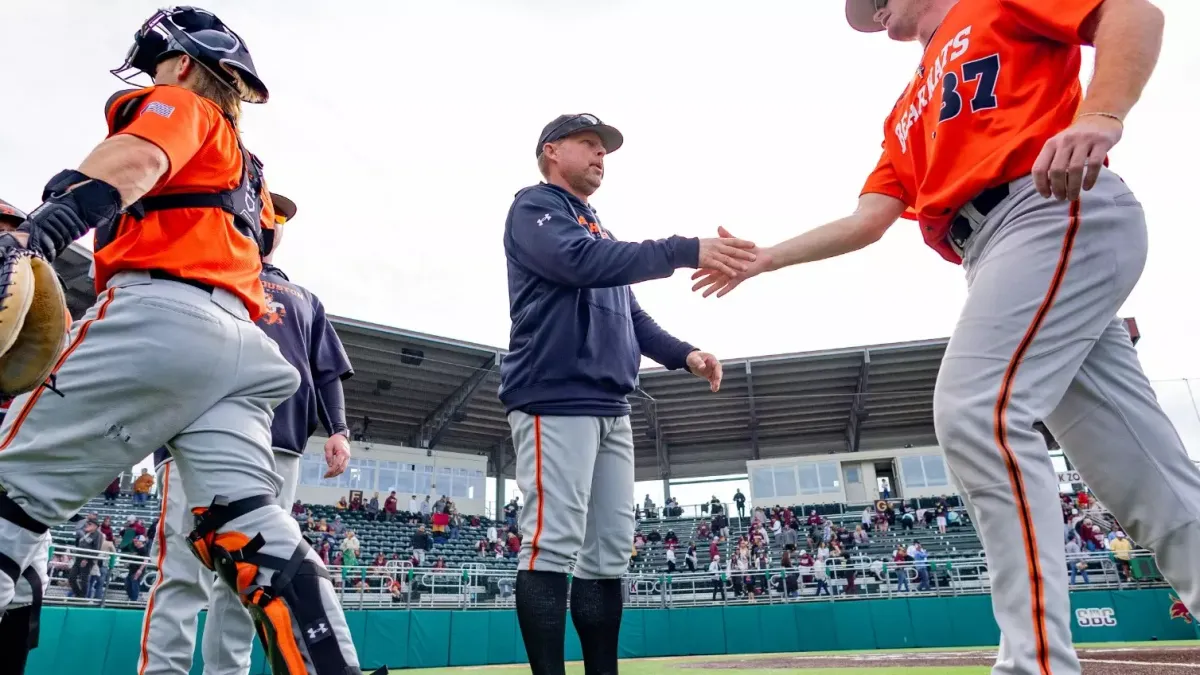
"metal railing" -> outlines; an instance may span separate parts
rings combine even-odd
[[[775,603],[830,601],[908,596],[951,596],[990,593],[991,585],[983,553],[928,561],[924,565],[834,560],[827,565],[823,580],[817,570],[803,567],[732,570],[723,565],[720,571],[633,573],[625,575],[626,604],[632,607],[681,607],[720,604]],[[452,569],[414,568],[407,562],[393,562],[383,566],[329,567],[342,604],[348,609],[389,608],[495,609],[513,606],[517,570],[495,570],[475,562]],[[143,607],[159,575],[151,559],[127,554],[102,554],[96,551],[52,546],[49,569],[51,580],[44,602],[55,604],[118,607]],[[1075,555],[1061,573],[1070,576],[1069,568],[1083,562],[1085,570],[1077,570],[1071,590],[1166,587],[1149,551],[1133,550],[1127,563],[1107,552]]]

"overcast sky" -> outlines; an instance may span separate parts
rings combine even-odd
[[[767,245],[848,213],[878,156],[883,120],[920,58],[920,47],[855,33],[843,23],[841,0],[451,0],[423,1],[209,0],[206,4],[245,38],[271,94],[271,103],[246,110],[246,143],[264,159],[272,188],[297,200],[300,210],[276,262],[339,315],[503,347],[509,327],[502,228],[514,192],[539,180],[533,152],[541,126],[561,112],[591,112],[624,131],[626,145],[608,159],[606,183],[592,199],[605,226],[624,240],[710,234],[722,223],[736,234]],[[868,251],[750,281],[720,302],[690,294],[688,272],[638,287],[639,301],[661,324],[682,338],[727,358],[948,336],[966,293],[962,272],[925,247],[914,224],[902,223]],[[1200,457],[1200,423],[1182,378],[1200,375],[1196,206],[1200,52],[1191,33],[1200,22],[1200,2],[1160,0],[1167,17],[1166,42],[1157,71],[1111,160],[1145,205],[1152,230],[1148,270],[1122,312],[1139,319],[1143,363],[1159,390],[1196,455]],[[150,0],[5,2],[1,11],[0,78],[5,92],[0,137],[0,197],[31,210],[49,176],[80,161],[104,135],[103,102],[123,84],[107,72],[120,64],[137,28],[161,3]]]

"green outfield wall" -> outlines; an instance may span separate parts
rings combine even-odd
[[[623,616],[620,647],[621,658],[757,653],[910,648],[944,648],[998,645],[999,631],[992,616],[989,596],[966,596],[909,598],[664,609],[627,609]],[[516,663],[527,660],[513,610],[371,610],[346,612],[363,667],[414,668]],[[40,647],[31,654],[27,675],[60,675],[64,673],[94,673],[98,675],[127,675],[135,671],[140,645],[142,611],[52,606],[43,611]],[[1071,593],[1073,634],[1076,642],[1103,642],[1196,639],[1194,624],[1171,616],[1172,596],[1168,589],[1126,591],[1086,591]],[[565,651],[568,660],[581,660],[580,645],[572,627],[568,627]],[[257,642],[251,674],[267,674]],[[201,674],[202,664],[198,644],[192,674]]]

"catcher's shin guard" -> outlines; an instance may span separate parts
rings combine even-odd
[[[331,584],[329,573],[320,565],[307,557],[311,550],[308,542],[301,538],[289,559],[261,553],[266,542],[261,533],[252,536],[239,532],[217,532],[220,528],[237,518],[263,508],[279,509],[274,497],[266,495],[230,501],[218,496],[208,508],[193,509],[196,526],[188,538],[193,551],[205,566],[236,591],[251,614],[274,675],[360,675],[359,667],[347,663],[332,625],[327,617],[321,584]]]
[[[0,654],[4,654],[4,666],[0,671],[6,674],[23,675],[29,652],[38,646],[40,630],[40,614],[43,601],[44,582],[38,571],[32,566],[21,569],[20,565],[6,554],[0,552],[0,573],[7,575],[16,587],[22,579],[29,587],[28,604],[13,608],[0,607]],[[47,529],[45,525],[33,519],[4,493],[0,493],[0,518],[31,532],[44,533]],[[17,586],[16,593],[18,602],[26,602],[24,595]]]

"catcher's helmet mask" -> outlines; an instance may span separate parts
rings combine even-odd
[[[140,72],[152,77],[159,63],[168,58],[181,54],[187,54],[221,81],[234,89],[242,100],[248,103],[263,103],[268,100],[269,92],[257,73],[248,49],[244,41],[215,15],[203,9],[186,6],[179,6],[159,11],[144,23],[137,33],[123,65],[110,72],[129,84]]]
[[[0,220],[8,221],[18,225],[27,220],[27,215],[22,211],[4,200],[0,199]]]

